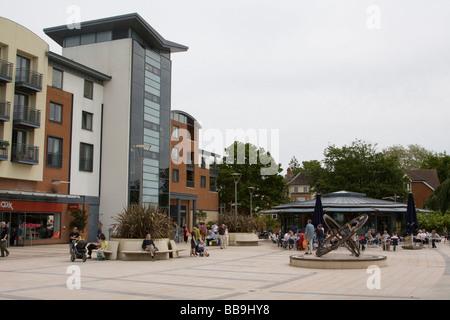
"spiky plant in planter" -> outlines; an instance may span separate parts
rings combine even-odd
[[[227,212],[229,213],[225,213],[219,217],[219,223],[226,225],[229,232],[240,232],[238,233],[247,232],[253,232],[262,228],[264,229],[264,220],[259,217],[253,217],[253,218],[248,215],[239,214],[236,218],[234,213]]]
[[[118,231],[117,238],[138,239],[143,239],[147,234],[151,234],[153,239],[160,238],[173,238],[173,228],[170,219],[167,214],[167,213],[159,209],[157,205],[142,206],[137,204],[133,204],[117,215],[116,220],[118,224]]]

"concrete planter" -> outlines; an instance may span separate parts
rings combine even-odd
[[[144,239],[138,239],[118,238],[112,238],[111,241],[117,241],[118,243],[118,250],[117,257],[118,261],[123,259],[123,254],[121,254],[121,251],[133,249],[131,250],[142,250],[142,248],[141,247]],[[170,242],[170,238],[163,238],[159,239],[152,239],[157,247],[161,250],[167,250],[169,246]],[[168,258],[168,253],[167,255],[167,260]],[[166,257],[161,257],[164,258]]]

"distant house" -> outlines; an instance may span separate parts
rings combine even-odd
[[[309,180],[304,173],[300,173],[296,175],[296,176],[292,178],[290,168],[288,168],[286,178],[286,192],[288,197],[294,202],[298,202],[303,201],[310,200],[315,198],[315,193],[312,192]]]
[[[425,203],[430,197],[436,189],[440,184],[439,178],[436,169],[420,169],[416,170],[404,169],[403,171],[408,178],[409,182],[407,187],[409,191],[413,194],[415,202],[416,207],[423,208]]]

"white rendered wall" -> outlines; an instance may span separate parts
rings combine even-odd
[[[129,139],[131,78],[132,40],[127,39],[111,41],[68,48],[63,48],[63,56],[67,57],[112,77],[110,81],[104,83],[103,131],[101,174],[100,213],[100,220],[104,223],[103,232],[108,236],[108,230],[115,222],[115,216],[127,206],[128,198]]]
[[[103,86],[94,83],[93,100],[84,98],[84,79],[64,71],[63,90],[73,93],[72,130],[72,142],[71,167],[70,178],[71,182],[70,189],[71,194],[78,195],[82,195],[98,197],[99,193],[100,160],[101,150],[101,109],[103,101]],[[79,171],[80,143],[86,143],[94,146],[93,163],[93,172]],[[82,112],[85,111],[93,114],[92,131],[88,130],[82,129]]]

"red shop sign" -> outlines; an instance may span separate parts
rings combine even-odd
[[[14,211],[37,212],[62,212],[62,204],[60,203],[33,202],[22,201],[5,200],[0,200],[0,211]]]

